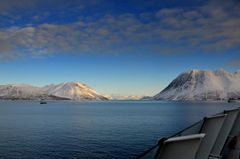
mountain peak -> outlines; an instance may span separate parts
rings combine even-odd
[[[77,81],[73,81],[69,83],[74,84],[80,85],[83,84]]]
[[[81,83],[77,81],[73,81],[69,83],[74,86],[85,87],[90,87],[85,84]]]
[[[192,69],[188,72],[191,73],[196,73],[200,71],[199,69]]]

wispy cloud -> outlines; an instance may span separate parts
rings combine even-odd
[[[22,57],[37,57],[46,56],[59,53],[100,53],[119,54],[129,52],[139,52],[143,50],[150,53],[172,54],[184,52],[193,52],[197,50],[204,52],[221,52],[232,49],[237,49],[239,52],[240,40],[240,5],[239,1],[213,0],[201,6],[192,8],[163,8],[155,12],[147,12],[135,14],[131,13],[125,13],[118,15],[106,15],[96,18],[88,16],[81,16],[75,21],[67,24],[47,23],[42,23],[37,25],[13,26],[9,28],[0,28],[0,59],[10,59]],[[9,5],[1,2],[1,7],[7,12]],[[37,3],[29,3],[30,6],[34,6]],[[36,15],[31,18],[37,19],[40,18]],[[20,3],[12,4],[21,7]]]
[[[67,1],[67,2],[64,0],[50,0],[52,1],[46,0],[20,0],[22,1],[16,0],[1,0],[0,5],[1,3],[0,8],[1,12],[0,13],[17,10],[21,10],[21,9],[25,10],[27,9],[29,10],[39,8],[48,9],[48,7],[53,7],[59,9],[65,7],[73,6],[79,9],[82,9],[88,6],[92,5],[101,4],[99,3],[103,0],[90,0],[92,1],[86,0],[75,0]]]

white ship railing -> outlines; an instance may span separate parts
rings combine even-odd
[[[208,130],[210,134],[213,135],[211,131],[216,131],[213,129],[219,129],[215,133],[216,136],[214,137],[216,141],[212,141],[209,143],[212,143],[211,148],[208,155],[210,157],[217,158],[221,158],[223,154],[227,153],[228,151],[227,146],[225,146],[229,143],[230,139],[237,135],[240,131],[240,108],[236,108],[238,109],[227,110],[210,117],[206,117],[199,121],[186,128],[181,131],[180,131],[175,134],[165,138],[161,138],[156,144],[144,152],[139,156],[138,155],[137,159],[156,159],[158,153],[161,149],[162,144],[168,139],[173,137],[190,135],[193,134],[197,134],[202,133],[205,124],[207,119],[214,118],[222,116],[225,116],[223,120],[224,121],[220,121],[219,126],[210,130]],[[219,146],[219,141],[223,142],[222,143],[220,147]],[[212,154],[212,152],[216,152],[219,154]],[[209,129],[211,129],[212,125],[211,125]],[[212,136],[210,138],[210,140],[212,140]],[[213,143],[217,143],[217,145],[215,144]],[[214,150],[218,149],[218,151]],[[202,152],[205,153],[205,151]],[[218,127],[221,126],[220,128]]]

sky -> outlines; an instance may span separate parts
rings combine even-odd
[[[105,95],[124,95],[151,96],[156,94],[169,84],[180,73],[193,69],[214,70],[222,68],[230,72],[237,71],[240,67],[240,0],[234,0],[118,0],[20,0],[0,0],[0,84],[19,83],[25,83],[40,86],[52,83],[58,83],[66,81],[78,81],[86,84]]]

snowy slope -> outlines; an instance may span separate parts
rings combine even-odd
[[[43,87],[37,87],[29,85],[23,84],[15,85],[17,84],[0,85],[0,99],[21,99],[30,100],[47,99],[60,100],[64,99],[83,100],[106,100],[108,99],[103,96],[102,96],[95,91],[89,87],[85,85],[78,82],[72,82],[68,83],[67,82],[56,85],[50,85]]]
[[[240,96],[240,72],[230,73],[222,69],[212,72],[213,71],[198,70],[193,70],[181,74],[174,80],[162,91],[153,97],[154,99],[177,100],[225,100],[231,98],[239,98]]]

